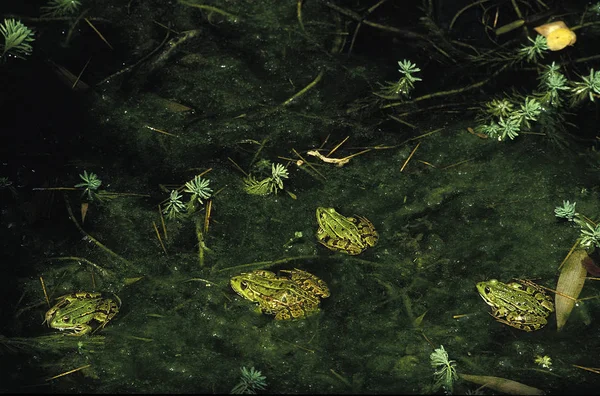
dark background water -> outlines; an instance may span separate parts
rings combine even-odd
[[[304,1],[299,24],[296,2],[244,1],[197,2],[227,13],[173,2],[88,0],[80,8],[111,45],[113,50],[81,19],[65,42],[75,20],[41,20],[38,2],[3,2],[2,15],[18,18],[35,30],[34,52],[26,60],[8,59],[2,66],[1,176],[11,182],[1,187],[1,252],[0,375],[3,392],[229,392],[239,380],[240,367],[254,367],[266,375],[267,392],[428,393],[436,390],[429,354],[443,344],[460,373],[510,378],[550,393],[595,393],[599,375],[572,366],[597,367],[599,302],[592,298],[580,304],[563,330],[557,333],[554,314],[543,329],[528,333],[495,322],[474,287],[480,280],[526,278],[555,289],[559,265],[579,235],[576,225],[556,220],[553,209],[565,200],[576,201],[579,213],[598,219],[597,101],[569,110],[557,133],[523,134],[504,143],[470,134],[484,102],[517,92],[527,95],[538,86],[536,67],[517,63],[478,88],[427,100],[424,95],[463,88],[489,77],[503,65],[503,59],[483,64],[466,55],[505,48],[512,52],[528,42],[521,29],[497,38],[480,23],[500,25],[517,19],[511,2],[491,1],[462,12],[449,32],[452,17],[470,2],[433,1],[430,17],[436,25],[426,24],[428,2],[386,1],[369,13],[374,1]],[[321,302],[321,312],[304,320],[280,321],[253,311],[253,304],[236,295],[229,286],[230,277],[259,268],[275,271],[300,267],[326,281],[332,294]],[[77,291],[115,293],[123,304],[108,326],[92,336],[66,337],[42,324],[47,306],[40,276],[51,299]],[[560,61],[569,80],[597,69],[595,9],[586,2],[548,2],[551,16],[573,26],[585,19],[575,46],[543,56],[542,65]],[[381,237],[376,245],[355,257],[332,252],[317,243],[315,209],[322,206],[370,218]],[[208,168],[213,195],[210,227],[201,241],[210,249],[200,261],[197,225],[204,222],[205,207],[193,216],[167,222],[164,236],[157,206],[176,188]],[[374,95],[383,83],[399,79],[397,62],[407,58],[421,68],[411,101],[395,107]],[[281,163],[291,174],[278,195],[256,196],[244,192],[243,176],[233,163],[260,177],[266,176],[256,164]],[[55,189],[74,187],[84,170],[97,174],[111,199],[91,202],[81,233],[69,216],[67,208],[80,220],[81,191]],[[343,157],[371,147],[342,167],[323,163],[305,153],[317,147],[333,148],[348,135],[350,139],[330,156]],[[87,65],[80,79],[91,88],[76,92],[59,77],[57,64],[76,75]],[[479,386],[459,379],[454,393],[474,392]],[[599,286],[587,279],[581,297],[595,297]],[[537,355],[552,357],[551,371],[533,363]],[[520,3],[526,16],[536,15],[541,5]],[[281,105],[317,78],[316,84],[290,104]],[[48,381],[51,377],[81,367],[81,371]],[[158,241],[153,222],[161,232],[166,254]],[[314,167],[297,165],[298,153]],[[416,144],[420,146],[401,172]],[[185,30],[195,35],[183,40]]]

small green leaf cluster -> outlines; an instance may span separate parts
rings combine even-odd
[[[533,45],[524,46],[520,48],[518,52],[517,59],[520,60],[526,59],[529,63],[530,62],[536,63],[543,58],[544,52],[548,50],[546,38],[541,35],[537,35],[535,40],[528,37],[528,39]]]
[[[8,57],[12,56],[18,58],[25,59],[25,57],[30,55],[32,51],[32,47],[30,43],[34,41],[33,32],[26,26],[19,21],[15,21],[14,19],[4,19],[4,23],[0,23],[0,32],[4,39],[4,43],[2,46],[2,52],[0,55],[0,61],[4,61]]]
[[[385,99],[391,99],[395,100],[408,98],[414,87],[414,83],[423,79],[415,76],[414,74],[421,71],[416,65],[405,59],[405,60],[398,62],[399,68],[399,72],[403,75],[397,82],[387,82],[384,84],[379,84],[381,89],[374,94]]]
[[[81,196],[87,195],[88,200],[91,201],[96,200],[100,200],[98,193],[98,189],[103,182],[98,178],[96,174],[91,172],[88,174],[86,170],[84,170],[84,173],[78,176],[83,180],[83,183],[78,183],[73,187],[80,188],[85,188]]]
[[[450,360],[448,355],[442,344],[440,348],[436,348],[430,355],[431,366],[435,369],[434,374],[435,383],[434,392],[442,386],[447,392],[452,393],[454,382],[459,378],[455,368],[456,364],[455,360]]]
[[[240,382],[234,386],[230,393],[233,394],[256,394],[256,390],[264,390],[267,385],[265,376],[263,376],[261,372],[252,367],[249,369],[243,367],[239,370],[241,370]]]
[[[283,190],[284,186],[283,183],[283,179],[289,179],[289,174],[286,168],[280,164],[271,164],[271,175],[266,177],[261,180],[256,179],[251,173],[243,179],[244,185],[244,189],[248,194],[265,196],[271,194],[277,194],[279,190]]]
[[[176,190],[172,190],[170,193],[169,199],[164,202],[163,205],[162,213],[170,220],[188,215],[196,211],[203,203],[203,199],[205,200],[211,197],[213,190],[209,187],[210,179],[204,179],[197,174],[193,179],[187,182],[183,186]],[[183,196],[179,190],[180,190],[191,195],[186,205],[182,200]]]
[[[507,138],[514,139],[523,128],[531,129],[531,122],[536,121],[542,110],[542,107],[539,101],[533,97],[525,97],[523,103],[519,104],[512,101],[517,99],[512,99],[506,98],[493,100],[484,104],[483,114],[480,118],[480,124],[476,129],[480,132],[488,135],[501,141]]]
[[[579,246],[585,248],[600,247],[600,224],[595,223],[585,216],[575,211],[576,202],[571,203],[568,201],[563,201],[563,206],[557,206],[554,211],[556,217],[566,219],[579,225],[580,229]]]
[[[78,0],[50,0],[47,5],[40,8],[43,14],[42,15],[43,17],[47,17],[68,16],[74,14],[79,8],[82,3]]]
[[[202,199],[208,199],[211,195],[213,190],[208,187],[210,180],[204,179],[197,175],[191,180],[185,183],[184,192],[192,194],[187,206],[187,211],[191,213],[197,209],[196,205],[200,205],[203,203]]]
[[[564,128],[564,114],[566,110],[566,99],[570,97],[569,107],[575,107],[587,99],[592,102],[600,96],[600,73],[591,69],[589,76],[583,76],[581,81],[569,81],[561,71],[559,66],[554,63],[544,66],[538,78],[538,88],[532,94],[525,97],[523,102],[518,106],[518,101],[523,100],[521,95],[493,100],[484,104],[478,119],[477,131],[488,135],[501,141],[507,138],[514,139],[524,129],[531,130],[533,122],[540,122],[539,128],[547,135],[555,135],[555,131],[550,129]]]
[[[594,69],[590,69],[590,73],[588,77],[581,76],[582,80],[571,83],[571,107],[574,107],[584,101],[585,101],[586,97],[593,103],[595,98],[600,96],[600,72],[595,72]]]
[[[186,209],[186,205],[181,201],[182,195],[176,190],[172,190],[169,197],[168,201],[164,205],[162,213],[166,215],[167,219],[171,220],[173,219],[182,217]]]
[[[544,66],[544,71],[540,74],[539,78],[538,90],[535,94],[543,105],[550,107],[559,108],[564,106],[562,91],[569,91],[569,83],[567,79],[560,71],[560,66],[556,65],[554,61],[552,64]]]

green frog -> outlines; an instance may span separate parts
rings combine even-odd
[[[45,313],[45,321],[51,328],[70,331],[67,335],[80,336],[91,332],[93,328],[90,324],[95,320],[99,324],[96,330],[104,327],[119,311],[119,306],[114,300],[107,298],[102,298],[100,293],[80,292],[69,294],[58,298],[59,302]]]
[[[378,239],[378,235],[372,223],[367,219],[361,216],[351,217],[346,217],[340,214],[333,208],[318,207],[316,210],[316,215],[319,226],[316,236],[319,242],[331,250],[343,252],[352,255],[356,255],[361,253],[367,248],[375,245]]]
[[[288,276],[278,276],[272,272],[264,270],[257,270],[250,273],[243,273],[230,279],[230,283],[233,290],[246,299],[258,303],[258,307],[261,312],[269,314],[275,314],[275,320],[282,320],[303,318],[319,311],[320,298],[329,297],[330,293],[326,283],[314,275],[302,270],[296,269],[279,271]]]
[[[476,286],[479,293],[486,303],[492,307],[492,315],[500,322],[525,331],[532,331],[537,330],[545,326],[547,322],[546,318],[554,311],[554,305],[550,296],[549,297],[541,287],[531,282],[519,280],[506,284],[495,279],[478,283]]]

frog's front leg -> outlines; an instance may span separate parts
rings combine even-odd
[[[72,328],[73,332],[72,333],[68,333],[67,335],[72,336],[81,336],[88,333],[92,330],[92,327],[87,324],[78,324]]]

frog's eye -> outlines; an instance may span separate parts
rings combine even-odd
[[[486,286],[484,289],[485,293],[488,294],[492,291],[491,290],[489,286]]]
[[[64,321],[68,321],[70,318],[70,316],[66,315],[62,317],[63,322]]]
[[[242,290],[245,290],[247,287],[247,283],[246,281],[242,281],[241,283],[240,281],[240,286]]]

